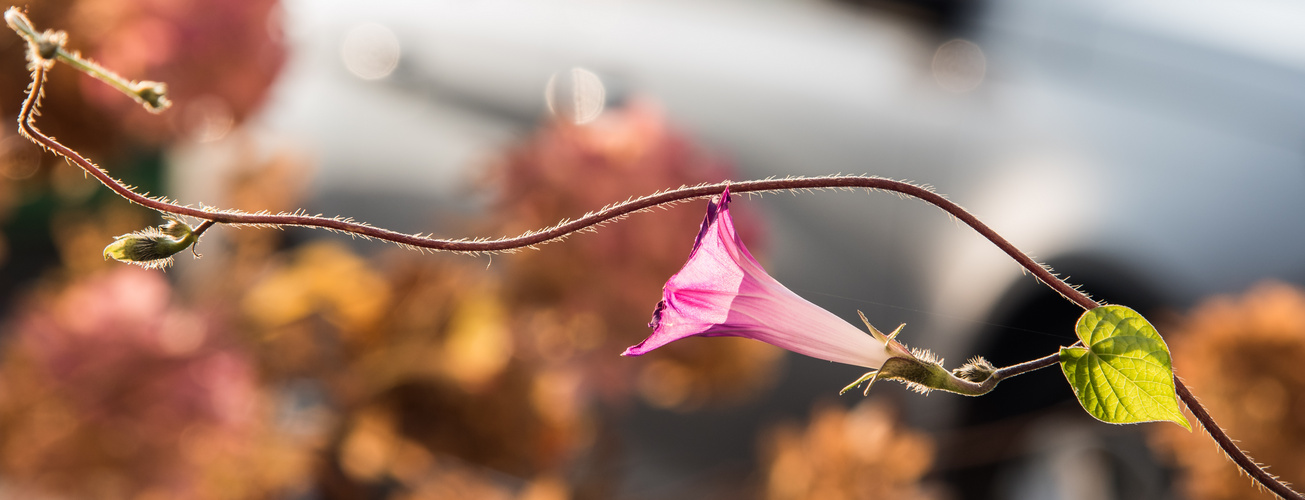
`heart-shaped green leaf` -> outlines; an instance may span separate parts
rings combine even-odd
[[[1156,421],[1171,421],[1191,430],[1191,426],[1178,407],[1170,355],[1166,344],[1151,324],[1138,313],[1124,306],[1110,305],[1089,310],[1080,317],[1076,326],[1077,335],[1086,347],[1064,347],[1060,352],[1061,367],[1082,406],[1089,414],[1105,422],[1122,424]]]

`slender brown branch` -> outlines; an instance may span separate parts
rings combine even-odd
[[[707,184],[670,190],[616,204],[556,226],[510,238],[465,240],[453,240],[403,233],[345,219],[295,214],[248,213],[228,210],[200,209],[138,194],[78,153],[39,131],[34,122],[47,71],[46,65],[33,61],[33,81],[18,118],[21,132],[36,143],[70,160],[116,193],[130,201],[162,212],[193,217],[212,223],[241,225],[317,227],[427,250],[475,253],[508,251],[558,241],[573,233],[652,208],[717,194],[727,186],[735,193],[845,188],[892,191],[920,199],[938,207],[971,227],[996,245],[1041,281],[1086,310],[1098,306],[1095,302],[1054,275],[961,207],[927,188],[906,182],[867,176],[801,177]]]
[[[1195,418],[1218,445],[1228,456],[1232,460],[1255,481],[1281,498],[1293,500],[1300,500],[1305,498],[1302,494],[1296,491],[1265,470],[1248,455],[1237,446],[1235,442],[1215,421],[1205,408],[1179,378],[1175,377],[1175,382],[1177,393],[1187,406]]]
[[[207,230],[214,225],[214,222],[210,220],[205,220],[199,225],[195,227],[192,231],[197,239]]]
[[[33,74],[33,86],[18,118],[22,132],[37,143],[67,158],[118,194],[128,200],[162,212],[188,216],[219,224],[317,227],[429,250],[472,253],[501,252],[536,246],[560,240],[570,235],[634,213],[693,199],[709,197],[718,194],[727,186],[735,193],[766,192],[838,188],[860,188],[895,192],[914,197],[940,208],[972,228],[991,241],[1041,281],[1085,308],[1095,307],[1096,303],[1073,287],[1058,279],[1047,270],[960,206],[927,188],[906,182],[876,177],[856,176],[800,177],[706,184],[669,190],[620,203],[555,226],[509,238],[466,240],[451,240],[404,233],[343,219],[295,214],[268,214],[195,208],[138,194],[74,151],[36,129],[33,122],[34,114],[46,71],[38,65]]]
[[[1050,355],[1018,364],[1005,367],[995,371],[991,377],[999,381],[1022,374],[1055,365],[1059,363],[1059,353],[1055,353]]]

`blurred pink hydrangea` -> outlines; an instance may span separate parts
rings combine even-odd
[[[259,411],[262,399],[253,362],[243,350],[225,340],[205,317],[171,303],[172,289],[160,273],[123,267],[75,282],[62,290],[37,294],[14,322],[0,378],[0,472],[18,487],[95,498],[130,497],[149,492],[176,498],[216,498],[259,491],[272,468],[250,474],[250,481],[219,486],[237,463],[260,463],[259,453],[267,449]]]

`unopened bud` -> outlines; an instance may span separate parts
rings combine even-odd
[[[48,69],[53,63],[56,57],[67,42],[66,32],[47,30],[39,34],[22,11],[16,7],[12,7],[3,14],[8,26],[23,37],[29,41],[29,60],[35,64],[40,64]]]
[[[35,29],[19,7],[14,6],[5,11],[4,17],[7,24],[16,31],[26,34],[35,34]]]
[[[165,268],[173,262],[173,256],[194,244],[197,238],[190,226],[172,216],[164,216],[167,221],[163,226],[148,228],[144,230],[119,236],[104,249],[103,257],[142,266],[146,268]]]
[[[968,363],[954,370],[953,374],[959,378],[973,382],[980,383],[986,380],[997,370],[992,364],[982,357],[976,357],[970,359]]]
[[[156,113],[163,111],[171,106],[171,102],[167,97],[168,88],[166,84],[161,82],[147,81],[135,82],[134,89],[137,98],[145,105],[147,110]]]

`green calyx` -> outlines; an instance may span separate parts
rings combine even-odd
[[[953,371],[947,370],[933,353],[926,350],[909,349],[895,340],[906,325],[902,325],[886,336],[878,330],[861,313],[861,317],[873,337],[884,343],[889,358],[877,369],[866,373],[840,391],[840,395],[866,382],[863,395],[867,395],[874,382],[880,379],[898,380],[917,392],[924,394],[938,390],[973,396],[984,394],[992,390],[1001,379],[993,376],[998,370],[981,357],[972,358],[968,363]]]
[[[989,371],[978,380],[967,379],[966,376],[976,376],[979,370],[971,370],[974,361],[955,371],[949,371],[939,363],[917,357],[892,357],[883,364],[880,369],[869,372],[841,390],[840,395],[864,382],[868,382],[863,394],[867,394],[875,381],[883,379],[895,380],[905,383],[910,389],[923,394],[938,390],[971,396],[978,396],[991,391],[999,381],[991,377],[991,366],[983,362]]]

